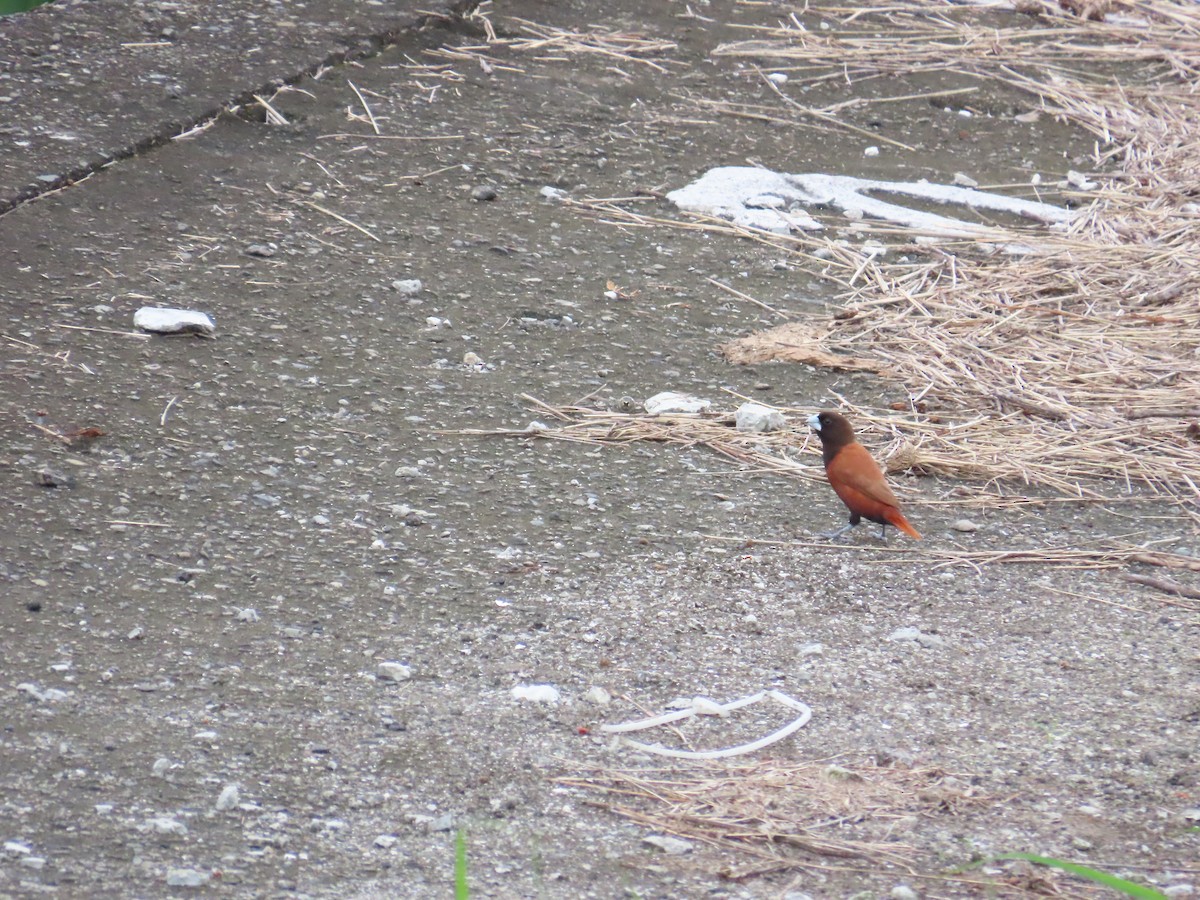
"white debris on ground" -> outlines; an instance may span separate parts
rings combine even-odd
[[[816,230],[824,227],[800,207],[823,206],[897,224],[937,237],[980,238],[996,232],[993,228],[900,205],[871,195],[876,192],[1011,214],[1049,224],[1065,224],[1071,219],[1071,211],[1051,204],[1025,200],[959,186],[919,182],[893,182],[824,174],[786,174],[755,167],[719,167],[708,170],[699,180],[666,195],[680,210],[722,217],[740,226],[781,233],[797,230]]]
[[[643,405],[646,412],[652,415],[685,413],[690,414],[706,412],[712,405],[710,400],[696,397],[685,393],[668,391],[659,393],[647,399]]]
[[[142,307],[134,314],[134,326],[145,331],[164,334],[185,333],[214,334],[216,325],[207,314],[198,311],[169,308]]]

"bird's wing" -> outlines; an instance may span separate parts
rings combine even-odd
[[[895,495],[887,484],[879,466],[861,444],[854,443],[843,446],[826,468],[828,477],[835,488],[839,484],[878,503],[898,508],[900,504]]]

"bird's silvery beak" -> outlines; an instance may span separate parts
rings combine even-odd
[[[814,414],[807,417],[807,424],[815,431],[821,431],[821,424],[818,415]]]

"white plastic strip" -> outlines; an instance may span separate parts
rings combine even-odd
[[[626,737],[620,737],[622,743],[635,749],[662,756],[683,759],[715,759],[747,754],[773,744],[794,733],[808,723],[812,716],[812,711],[807,705],[777,690],[769,690],[726,704],[716,705],[720,712],[713,713],[713,702],[700,697],[694,700],[692,707],[660,716],[617,725],[601,725],[601,732],[619,734],[656,727],[700,714],[726,715],[730,712],[758,702],[764,699],[770,699],[800,713],[797,718],[783,727],[753,742],[722,749],[705,751],[678,750],[639,742]]]

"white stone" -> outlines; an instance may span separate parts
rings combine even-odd
[[[384,681],[399,682],[407,680],[412,677],[412,669],[407,665],[393,661],[386,661],[378,664],[376,674],[378,679]]]
[[[605,706],[611,703],[611,694],[604,688],[597,685],[590,688],[584,696],[584,699],[588,702],[598,706]]]
[[[212,877],[209,873],[187,868],[170,868],[167,873],[166,882],[169,886],[190,887],[199,887],[208,884]]]
[[[169,816],[147,818],[143,824],[142,829],[158,834],[167,835],[186,835],[188,830],[185,824]]]
[[[753,433],[761,433],[782,430],[786,425],[786,418],[776,410],[753,402],[747,402],[740,405],[735,414],[736,429],[740,432]]]
[[[520,685],[512,688],[511,695],[514,700],[538,703],[556,703],[560,701],[561,695],[559,691],[551,685]]]
[[[220,793],[216,802],[215,807],[217,811],[228,811],[236,808],[240,802],[240,795],[239,786],[235,783],[230,783],[225,786]]]
[[[1068,170],[1066,181],[1069,186],[1078,190],[1093,190],[1099,185],[1095,182],[1090,180],[1082,173],[1072,170]]]
[[[384,849],[389,849],[396,845],[399,839],[392,835],[384,834],[376,837],[373,842],[374,846]]]
[[[157,333],[192,333],[211,334],[215,332],[215,324],[207,314],[198,311],[167,308],[143,307],[134,314],[134,326],[145,331]]]
[[[699,715],[705,715],[721,717],[726,717],[730,714],[725,710],[721,704],[709,698],[701,697],[697,697],[692,699],[692,709]]]
[[[876,157],[880,155],[880,150],[878,146],[872,146],[874,145],[864,148],[863,155],[867,157]]]
[[[670,836],[660,835],[649,835],[643,838],[643,842],[657,848],[670,855],[682,855],[692,851],[694,845],[689,841]]]
[[[392,288],[403,296],[414,296],[420,293],[423,288],[423,282],[419,279],[404,279],[392,281]]]

